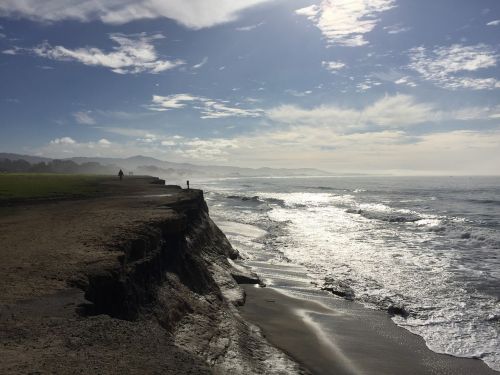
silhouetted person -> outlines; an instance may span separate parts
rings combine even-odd
[[[187,186],[188,191],[190,187],[189,186],[189,180],[186,181],[187,185]]]
[[[120,169],[118,173],[119,179],[122,180],[124,175],[124,172]]]

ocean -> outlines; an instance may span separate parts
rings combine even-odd
[[[383,177],[349,176],[345,177],[270,178],[231,178],[202,181],[198,183],[205,191],[211,215],[246,261],[270,285],[298,294],[307,289],[313,290],[325,289],[332,292],[332,298],[348,298],[363,304],[368,308],[385,310],[392,314],[394,323],[422,337],[431,350],[456,356],[479,358],[494,369],[500,370],[500,177]],[[290,273],[274,272],[273,265],[290,265]]]

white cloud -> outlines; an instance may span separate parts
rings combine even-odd
[[[102,146],[107,146],[111,145],[111,142],[104,138],[100,139],[97,143]]]
[[[19,54],[22,50],[21,48],[13,46],[15,47],[11,48],[2,51],[3,54],[10,55],[15,55]]]
[[[101,66],[111,69],[113,72],[121,74],[132,73],[158,73],[178,66],[185,63],[180,60],[163,60],[158,57],[153,41],[164,38],[161,34],[157,34],[149,36],[143,33],[134,35],[111,34],[109,38],[119,45],[113,48],[111,52],[106,52],[94,47],[88,47],[73,49],[69,49],[62,46],[51,46],[47,41],[36,47],[22,50],[32,52],[39,56],[53,60],[64,61],[76,61],[89,66]]]
[[[168,135],[148,134],[146,138],[142,139],[133,139],[122,143],[112,142],[105,138],[96,141],[84,142],[78,142],[68,137],[58,138],[50,142],[41,148],[34,150],[36,154],[44,155],[54,157],[88,156],[128,157],[135,154],[148,155],[159,157],[167,155],[170,160],[185,161],[227,161],[231,151],[236,150],[239,146],[236,140],[217,138],[202,139],[198,138],[188,138],[177,135]],[[131,131],[129,135],[133,138],[133,129],[128,129]],[[141,130],[136,129],[137,133],[141,133]]]
[[[185,158],[203,160],[227,160],[231,150],[238,148],[237,142],[233,140],[216,138],[208,139],[200,139],[197,138],[183,142],[177,150],[177,154]]]
[[[164,140],[159,143],[163,146],[175,146],[177,143],[175,141],[169,140]]]
[[[313,92],[310,90],[300,91],[289,89],[285,90],[285,94],[286,93],[293,96],[298,97],[304,97],[311,94]]]
[[[386,95],[373,103],[362,108],[342,107],[335,105],[322,105],[308,109],[292,105],[284,105],[272,108],[266,111],[266,115],[270,120],[292,127],[304,126],[328,129],[337,133],[348,133],[378,129],[402,129],[424,123],[439,123],[453,121],[491,121],[500,118],[500,105],[495,106],[471,107],[462,107],[458,109],[438,109],[432,104],[419,102],[410,95],[397,94],[392,96]]]
[[[320,124],[307,124],[303,123],[280,128],[261,128],[252,133],[229,138],[191,138],[179,136],[150,134],[155,140],[149,143],[144,143],[134,139],[123,143],[96,141],[98,142],[53,141],[34,152],[38,154],[55,157],[74,156],[102,156],[127,157],[136,154],[148,155],[173,161],[186,161],[221,162],[228,164],[245,166],[314,167],[339,172],[374,172],[416,174],[496,174],[500,163],[500,130],[483,131],[459,130],[418,135],[411,135],[400,129],[386,129],[375,131],[361,131],[350,133],[342,133],[331,127]]]
[[[379,13],[383,12],[395,7],[395,0],[322,0],[319,5],[314,5],[295,11],[299,15],[305,16],[311,21],[320,29],[322,33],[327,39],[329,43],[339,45],[353,47],[362,46],[369,43],[363,36],[372,31],[380,20],[377,17]]]
[[[406,27],[401,24],[394,24],[396,25],[387,26],[382,29],[387,30],[387,33],[392,35],[410,31],[411,29],[410,27]]]
[[[415,99],[411,96],[398,94],[394,96],[386,96],[372,104],[362,109],[340,107],[333,105],[323,105],[309,109],[305,109],[291,105],[286,105],[274,108],[267,111],[267,116],[272,120],[291,125],[323,126],[339,131],[343,131],[366,128],[370,125],[376,125],[382,127],[404,127],[430,121],[435,118],[435,112],[433,106],[423,103],[417,103]]]
[[[495,20],[490,22],[489,22],[485,25],[490,26],[496,26],[500,25],[500,20]]]
[[[92,125],[96,124],[96,121],[91,117],[89,112],[86,112],[80,111],[73,114],[73,115],[75,119],[79,124],[88,125]]]
[[[193,65],[192,69],[199,69],[205,65],[208,61],[208,57],[204,57],[202,61],[200,63]]]
[[[389,172],[411,174],[497,174],[500,161],[500,150],[498,146],[500,139],[500,131],[483,132],[468,130],[426,134],[419,136],[409,135],[402,131],[387,130],[376,132],[361,132],[349,134],[339,134],[331,129],[317,126],[296,126],[284,130],[272,131],[248,137],[242,137],[237,140],[240,147],[231,153],[231,160],[240,160],[254,165],[265,160],[268,165],[287,166],[311,166],[338,172]]]
[[[462,88],[478,90],[500,88],[500,82],[495,78],[481,78],[464,76],[462,72],[471,72],[496,66],[498,56],[491,48],[486,45],[482,44],[471,46],[466,46],[459,44],[455,44],[448,47],[438,47],[431,51],[427,51],[425,47],[417,47],[410,50],[409,54],[411,62],[408,67],[419,73],[426,80],[432,81],[437,85],[441,87],[454,90]]]
[[[52,157],[90,156],[119,156],[120,149],[123,152],[123,145],[113,143],[104,138],[100,139],[97,141],[83,142],[79,142],[69,137],[63,137],[54,139],[44,146],[36,150],[35,149],[35,154],[44,155]]]
[[[368,76],[367,75],[363,81],[356,84],[357,92],[364,92],[372,88],[373,87],[378,86],[382,84],[381,82],[375,80]]]
[[[38,21],[51,22],[71,19],[81,21],[101,20],[102,22],[114,24],[121,24],[140,19],[167,18],[172,19],[189,28],[198,29],[236,20],[239,13],[248,8],[272,0],[140,0],[107,0],[91,1],[69,0],[1,0],[0,5],[0,17],[23,17]]]
[[[71,145],[76,143],[76,141],[69,137],[64,137],[60,138],[57,138],[51,141],[50,140],[50,144],[61,145]]]
[[[154,103],[147,107],[148,109],[156,111],[165,111],[173,109],[177,109],[185,107],[188,102],[198,101],[202,98],[188,94],[173,94],[175,95],[165,96],[153,95],[152,102]]]
[[[175,95],[165,96],[154,95],[152,99],[152,104],[146,107],[153,111],[168,111],[168,110],[184,108],[190,103],[194,104],[193,108],[200,111],[202,119],[210,119],[232,117],[260,117],[263,111],[257,110],[244,109],[227,105],[225,101],[218,101],[200,96],[194,96],[190,94],[173,94]]]
[[[331,72],[335,72],[346,67],[346,64],[340,61],[322,61],[322,65],[323,67]]]
[[[138,138],[138,139],[145,138],[152,136],[156,137],[151,131],[140,129],[131,128],[109,127],[95,127],[103,131],[113,134],[117,134],[122,136]]]
[[[402,85],[406,85],[410,87],[415,87],[418,85],[414,82],[413,82],[409,76],[404,76],[394,81],[395,84]]]
[[[211,100],[206,100],[201,108],[202,119],[210,119],[232,117],[257,117],[261,116],[262,112],[261,110],[255,110],[243,109],[235,107],[231,107],[227,105],[220,102],[216,102]]]
[[[251,31],[263,25],[264,23],[265,22],[260,22],[260,23],[252,25],[241,27],[237,27],[236,30],[239,31],[243,31],[243,32],[247,31]]]

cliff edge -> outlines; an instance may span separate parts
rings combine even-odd
[[[243,320],[235,306],[244,303],[245,294],[235,280],[251,282],[253,278],[231,264],[238,254],[210,218],[202,191],[162,185],[161,179],[135,178],[119,182],[110,180],[106,195],[86,199],[29,203],[0,208],[0,349],[0,374],[37,373],[69,373],[131,374],[135,373],[192,374],[283,374],[306,373],[283,353],[268,344],[258,329]]]

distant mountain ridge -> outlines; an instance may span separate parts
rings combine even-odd
[[[271,168],[267,167],[257,168],[251,168],[231,166],[207,165],[199,165],[188,163],[179,163],[160,160],[152,157],[139,155],[125,158],[86,157],[75,157],[62,159],[60,160],[71,161],[79,165],[87,165],[97,163],[104,167],[109,167],[120,168],[127,172],[146,174],[152,173],[163,176],[168,176],[172,175],[179,176],[218,177],[267,177],[331,175],[331,173],[317,169],[311,168]],[[31,164],[40,163],[49,163],[55,159],[10,153],[0,153],[0,160],[4,159],[15,160],[25,160]]]
[[[24,160],[30,163],[31,164],[42,162],[49,162],[53,160],[54,159],[48,158],[35,156],[18,154],[12,153],[0,153],[0,160],[2,159],[15,160]]]

